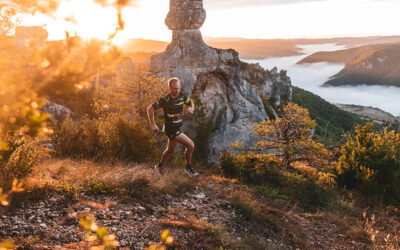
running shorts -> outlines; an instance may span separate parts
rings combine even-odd
[[[165,133],[170,140],[173,140],[182,133],[180,130],[181,124],[179,125],[174,125],[176,124],[171,125],[167,124],[163,126],[165,126]]]

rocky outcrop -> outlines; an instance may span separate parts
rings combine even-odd
[[[205,44],[199,29],[204,21],[206,16],[201,0],[170,0],[170,11],[166,19],[166,24],[173,33],[172,42],[163,53],[153,56],[151,60],[151,70],[155,73],[167,77],[179,77],[182,83],[181,88],[182,92],[195,98],[205,112],[205,119],[210,120],[215,128],[210,140],[209,162],[216,162],[221,151],[230,148],[229,143],[239,141],[252,145],[257,142],[257,138],[251,134],[252,124],[269,118],[264,106],[265,100],[269,98],[270,103],[275,107],[291,99],[291,83],[285,71],[277,72],[276,67],[273,71],[264,70],[258,65],[252,65],[240,61],[238,53],[231,49],[225,50],[212,48]],[[186,130],[190,136],[195,137],[199,122],[197,118],[185,123]]]
[[[203,7],[203,3],[202,0],[195,0],[191,1],[183,0],[170,0],[170,10],[167,16],[166,20],[166,24],[170,30],[178,30],[199,29],[203,24],[206,18],[206,12]]]

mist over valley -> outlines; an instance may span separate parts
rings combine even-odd
[[[400,113],[400,102],[398,98],[400,95],[400,88],[392,86],[361,85],[355,86],[327,87],[321,86],[344,68],[345,64],[337,64],[325,62],[321,62],[308,64],[296,64],[300,61],[314,53],[321,51],[327,52],[341,50],[347,48],[343,45],[331,44],[320,44],[298,45],[303,55],[286,57],[268,58],[261,60],[243,60],[250,63],[258,63],[263,67],[269,70],[276,66],[280,70],[287,70],[287,74],[291,79],[293,85],[312,92],[320,96],[326,100],[332,103],[351,104],[376,107],[388,112],[397,117]]]

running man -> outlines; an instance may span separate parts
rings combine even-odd
[[[162,108],[164,112],[165,122],[163,130],[168,137],[168,144],[162,155],[161,160],[155,168],[159,173],[163,173],[165,162],[171,157],[175,150],[176,146],[180,143],[184,145],[186,149],[185,148],[184,156],[186,164],[186,172],[193,177],[199,174],[192,168],[191,163],[192,155],[194,148],[194,144],[192,140],[179,130],[183,124],[182,120],[184,113],[183,109],[185,104],[189,107],[184,111],[189,114],[193,114],[194,110],[194,103],[186,96],[180,92],[180,80],[175,77],[168,80],[170,94],[158,100],[147,108],[147,113],[151,128],[154,131],[160,132],[159,127],[155,124],[154,117],[154,109]]]

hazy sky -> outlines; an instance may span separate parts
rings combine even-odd
[[[327,37],[351,36],[388,35],[400,35],[400,0],[204,0],[204,5],[207,11],[207,19],[201,30],[204,36],[221,37],[276,38]],[[34,18],[26,18],[22,23],[28,25],[41,25],[45,24],[50,34],[50,39],[62,39],[65,35],[65,29],[73,33],[76,29],[79,36],[104,38],[111,33],[117,22],[116,11],[111,8],[103,8],[89,0],[71,0],[62,4],[55,16],[59,18],[57,22],[49,18],[40,17]],[[123,9],[123,17],[126,23],[126,29],[120,34],[120,38],[137,37],[169,41],[172,33],[165,27],[164,20],[169,8],[169,0],[139,0],[138,7],[131,7]],[[78,21],[75,25],[61,20],[72,16]]]

